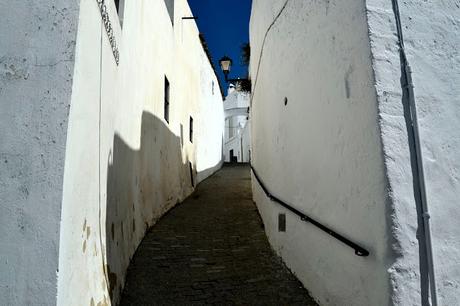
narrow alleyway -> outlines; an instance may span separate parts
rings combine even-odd
[[[216,174],[200,184],[193,195],[162,218],[149,232],[139,247],[128,270],[127,282],[123,295],[121,305],[187,305],[191,304],[246,305],[316,305],[298,280],[294,277],[273,252],[264,233],[262,222],[252,201],[249,166],[226,166]]]

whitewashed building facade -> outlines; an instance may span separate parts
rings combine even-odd
[[[436,295],[437,305],[460,305],[460,207],[458,197],[460,193],[460,54],[460,9],[458,1],[384,1],[380,0],[354,1],[253,0],[250,30],[252,93],[251,117],[252,125],[252,165],[270,194],[265,192],[253,174],[253,192],[271,244],[314,297],[322,305],[429,305]],[[369,256],[356,256],[354,249],[279,204],[277,200],[284,202],[367,250]]]
[[[0,172],[0,250],[0,305],[109,305],[118,303],[129,262],[146,231],[164,213],[192,193],[197,183],[217,170],[223,162],[222,146],[224,113],[222,96],[217,78],[200,40],[196,23],[186,0],[124,1],[103,0],[59,1],[42,0],[38,1],[2,1],[0,13],[0,151],[1,155]]]
[[[227,95],[224,101],[225,119],[224,146],[224,150],[225,162],[249,163],[250,159],[251,129],[249,114],[250,97],[250,93],[242,90],[241,86],[230,84]]]

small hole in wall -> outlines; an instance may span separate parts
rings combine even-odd
[[[288,98],[286,96],[284,99],[284,105],[286,106],[288,102]]]

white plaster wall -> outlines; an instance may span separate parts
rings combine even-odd
[[[103,304],[114,305],[118,303],[129,262],[146,231],[161,215],[193,192],[188,163],[192,164],[195,184],[220,167],[222,155],[223,113],[222,99],[217,90],[212,96],[212,79],[217,85],[217,79],[202,48],[194,21],[182,21],[181,16],[192,16],[186,0],[175,0],[173,27],[164,1],[125,1],[123,29],[119,27],[113,2],[108,0],[110,17],[120,52],[120,65],[116,66],[95,0],[82,0],[76,51],[75,70],[66,154],[57,301],[59,305]],[[164,119],[164,82],[165,74],[170,82],[170,116],[169,125]],[[189,141],[189,116],[194,117],[194,142]],[[180,124],[183,124],[183,146],[180,137]]]
[[[459,35],[460,5],[457,1],[399,1],[399,6],[407,57],[413,72],[414,93],[418,112],[421,141],[431,225],[438,300],[438,305],[460,305],[460,240],[458,195],[460,191],[459,170],[460,135],[458,128],[460,121],[460,90],[458,86],[460,82],[459,56],[460,39]],[[377,90],[381,114],[382,136],[385,152],[394,210],[395,233],[398,241],[397,248],[400,256],[390,271],[395,285],[394,303],[400,305],[420,305],[420,285],[418,261],[418,245],[415,232],[417,228],[412,186],[409,151],[401,145],[407,143],[406,129],[402,115],[402,96],[400,80],[401,72],[394,17],[391,2],[374,0],[368,1],[367,5]]]
[[[253,83],[253,98],[251,108],[252,140],[252,163],[271,193],[369,250],[370,257],[357,257],[352,249],[267,199],[253,176],[254,199],[262,216],[269,239],[273,247],[321,305],[387,305],[391,303],[390,277],[387,271],[394,257],[390,247],[391,236],[387,187],[378,118],[378,106],[375,92],[365,6],[364,1],[352,1],[254,0],[250,26],[251,48],[251,76]],[[286,213],[287,232],[278,232],[278,213]],[[284,9],[266,37],[262,54],[262,46],[266,32],[285,4]]]
[[[232,162],[230,159],[230,150],[233,150],[233,154],[237,157],[238,162],[241,162],[240,155],[241,157],[241,139],[239,136],[235,136],[224,145],[224,150],[225,162]]]
[[[243,116],[239,115],[226,118],[225,124],[224,143],[224,150],[225,162],[230,162],[230,150],[234,150],[234,154],[238,157],[238,162],[249,162],[249,153],[251,140],[250,137],[250,120],[246,119],[250,114]],[[233,110],[241,108],[248,108],[250,104],[250,93],[237,90],[233,87],[230,87],[227,95],[224,101],[224,110]],[[233,134],[230,133],[232,129]],[[243,153],[241,151],[243,146]]]
[[[228,90],[228,94],[225,98],[224,103],[224,108],[225,110],[235,108],[245,107],[249,107],[250,94],[251,93],[238,90],[231,86]]]
[[[415,200],[413,170],[408,133],[409,115],[403,106],[405,101],[401,81],[401,66],[395,17],[391,1],[354,1],[346,4],[335,1],[320,3],[304,3],[295,0],[281,1],[254,1],[251,28],[252,63],[251,74],[254,80],[253,121],[253,161],[271,192],[329,225],[343,228],[340,232],[354,228],[360,232],[348,231],[348,236],[370,248],[371,256],[360,263],[322,245],[319,252],[312,232],[302,232],[307,225],[292,224],[285,235],[276,232],[277,206],[266,200],[258,185],[254,185],[255,197],[264,220],[270,240],[288,264],[321,303],[328,305],[420,305],[428,289],[419,257],[421,252],[419,239],[423,240],[417,220],[420,216]],[[458,222],[459,164],[457,156],[460,149],[458,127],[460,120],[458,52],[460,41],[458,37],[460,8],[454,1],[399,1],[406,51],[413,73],[415,99],[417,104],[428,200],[431,218],[438,305],[455,305],[459,303],[459,239]],[[267,36],[262,61],[258,67],[265,32],[284,4],[285,8]],[[302,106],[295,105],[296,112],[288,112],[293,99],[287,95],[302,97]],[[285,110],[280,107],[284,92],[289,99]],[[340,82],[341,70],[344,76],[344,85]],[[281,57],[284,67],[276,64]],[[304,168],[299,158],[306,160]],[[344,109],[342,101],[349,102]]]
[[[200,182],[221,167],[223,160],[223,148],[224,126],[221,122],[224,122],[223,103],[222,94],[218,87],[219,84],[215,74],[209,63],[209,60],[204,52],[201,52],[201,79],[200,83],[201,91],[201,95],[199,107],[199,115],[198,120],[195,124],[195,135],[197,135],[197,158],[196,162],[197,178],[197,182]],[[214,92],[212,89],[214,85]]]
[[[243,162],[246,163],[250,162],[251,146],[251,120],[248,120],[242,132],[242,137],[243,141],[242,146],[243,144]]]
[[[231,162],[230,157],[230,150],[234,150],[234,155],[240,163],[248,163],[250,160],[251,136],[250,124],[250,120],[242,119],[237,118],[239,117],[233,117],[232,120],[245,120],[244,125],[243,125],[236,129],[234,136],[227,139],[224,145],[224,158],[225,162]],[[230,129],[226,128],[227,132]]]
[[[59,0],[11,1],[0,1],[0,305],[55,305],[58,263],[59,233],[66,135],[73,74],[73,65],[78,16],[78,4],[74,1]]]

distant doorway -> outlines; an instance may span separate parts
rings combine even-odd
[[[236,157],[234,154],[234,150],[232,150],[234,149],[230,150],[230,162],[233,163],[237,163],[238,161],[237,155]]]

